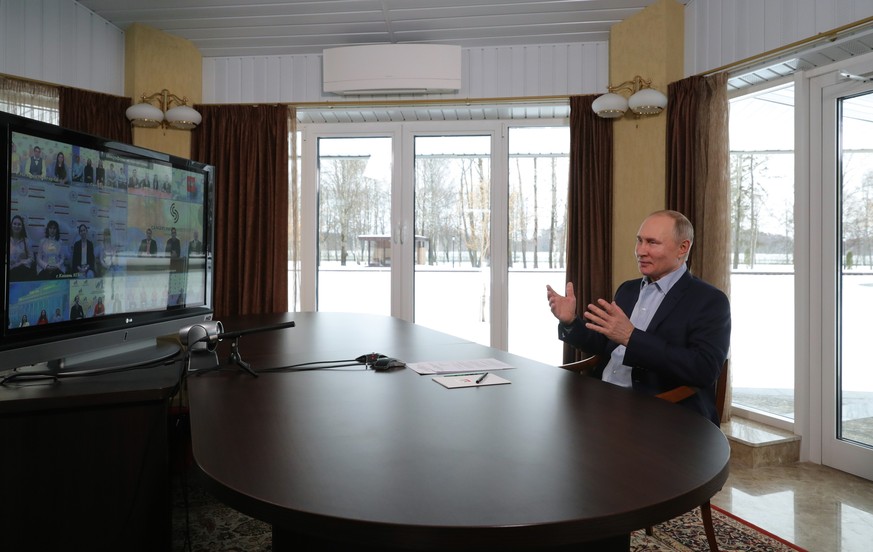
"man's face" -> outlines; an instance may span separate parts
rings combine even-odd
[[[87,228],[83,226],[79,228],[79,233],[80,237],[84,240],[87,236]]]
[[[639,271],[643,276],[647,276],[651,281],[655,281],[675,270],[683,263],[691,243],[686,240],[677,244],[674,234],[674,221],[666,215],[653,215],[644,220],[638,232],[635,250]]]
[[[146,231],[146,236],[149,240],[151,238],[152,234],[151,230],[150,229]]]

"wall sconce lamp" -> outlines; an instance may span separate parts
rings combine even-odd
[[[657,90],[651,88],[651,81],[636,75],[633,80],[627,81],[615,86],[608,86],[608,93],[596,98],[592,104],[593,111],[599,116],[605,118],[617,118],[623,116],[629,108],[637,117],[655,115],[659,114],[666,108],[668,99],[664,94]],[[616,92],[625,91],[631,94],[628,98]]]
[[[181,98],[164,89],[162,91],[150,95],[142,94],[141,103],[133,105],[126,110],[126,115],[133,126],[147,128],[167,127],[185,130],[194,129],[202,120],[202,116],[195,110],[187,105],[187,98]],[[159,107],[153,105],[154,100],[159,100]],[[174,102],[176,106],[171,107]]]

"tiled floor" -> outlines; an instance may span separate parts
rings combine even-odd
[[[873,552],[873,482],[831,468],[808,463],[796,463],[785,466],[749,468],[731,466],[731,473],[724,489],[712,499],[712,504],[732,513],[757,526],[812,552]]]

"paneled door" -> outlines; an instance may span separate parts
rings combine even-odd
[[[873,480],[873,374],[870,347],[870,310],[873,305],[873,77],[873,61],[827,75],[822,79],[821,94],[821,280],[822,284],[821,425],[822,463]]]

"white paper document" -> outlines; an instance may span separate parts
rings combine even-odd
[[[407,367],[422,375],[452,374],[471,373],[477,372],[480,373],[514,368],[512,366],[493,358],[488,358],[484,359],[478,359],[454,361],[419,362],[407,363]]]
[[[506,384],[512,383],[510,381],[493,373],[488,372],[484,373],[460,374],[433,377],[432,380],[450,389],[464,387],[477,387]]]

